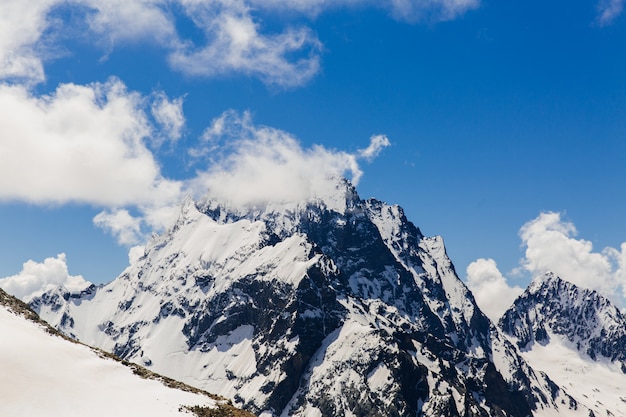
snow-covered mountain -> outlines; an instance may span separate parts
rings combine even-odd
[[[588,415],[588,411],[541,373],[533,371],[518,354],[516,349],[479,310],[470,292],[458,278],[439,237],[425,237],[404,215],[402,209],[376,200],[361,200],[351,185],[343,181],[331,200],[266,205],[247,209],[233,209],[209,199],[200,202],[186,201],[173,228],[147,245],[144,256],[108,285],[74,294],[58,289],[32,301],[39,314],[67,335],[194,386],[231,398],[239,405],[262,415],[343,416],[499,416]]]
[[[202,408],[232,408],[217,399],[173,381],[167,381],[136,366],[125,365],[108,357],[103,353],[64,338],[35,315],[28,307],[0,289],[0,369],[0,415],[16,417],[37,416],[91,416],[160,416],[164,417],[189,416],[194,407],[200,412]]]
[[[521,350],[523,357],[536,369],[545,372],[558,384],[563,387],[582,404],[594,411],[595,415],[626,416],[626,318],[610,301],[594,291],[581,288],[548,272],[544,277],[536,278],[499,321],[499,326]]]

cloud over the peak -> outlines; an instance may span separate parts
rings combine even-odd
[[[561,214],[553,212],[542,213],[536,218],[526,223],[520,230],[520,236],[526,249],[525,257],[522,261],[522,267],[535,276],[541,275],[549,271],[575,284],[596,290],[606,295],[615,294],[617,289],[624,284],[616,275],[617,268],[616,261],[619,257],[620,251],[611,248],[607,248],[601,251],[595,251],[591,242],[583,239],[576,238],[577,231],[573,223],[561,220]]]
[[[0,287],[9,293],[26,302],[48,290],[61,285],[70,291],[81,291],[91,284],[80,275],[74,276],[69,274],[66,262],[66,257],[63,253],[54,258],[47,258],[41,263],[31,260],[24,263],[22,270],[18,274],[0,279]]]
[[[551,272],[562,278],[579,286],[598,291],[620,306],[626,304],[626,243],[622,243],[619,249],[608,247],[599,251],[595,250],[591,242],[577,237],[577,230],[573,223],[562,219],[562,214],[554,212],[544,212],[534,219],[529,221],[522,226],[519,233],[525,251],[524,258],[520,260],[520,269],[511,272],[515,275],[524,272],[533,278]],[[490,317],[503,313],[506,308],[505,301],[513,301],[512,295],[522,291],[517,287],[513,287],[497,268],[495,261],[488,259],[480,259],[467,266],[467,284],[474,294],[480,307]]]
[[[236,206],[250,206],[272,202],[279,203],[317,199],[326,200],[335,195],[337,182],[340,178],[347,177],[356,185],[362,174],[358,160],[364,158],[370,160],[390,143],[383,135],[373,136],[369,147],[364,150],[353,153],[330,149],[317,145],[307,148],[303,147],[298,140],[286,132],[270,127],[253,125],[249,114],[245,113],[241,116],[233,112],[227,112],[215,119],[204,135],[205,144],[212,149],[214,155],[220,155],[219,159],[214,160],[210,168],[196,179],[196,188],[207,193],[212,198]],[[195,154],[204,154],[197,150]]]

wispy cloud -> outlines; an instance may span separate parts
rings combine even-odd
[[[159,133],[157,140],[158,144],[164,141],[171,141],[175,142],[181,138],[186,121],[183,110],[183,97],[170,100],[164,92],[158,92],[151,106],[151,112],[155,120],[160,127]]]
[[[178,1],[164,0],[70,0],[66,2],[72,7],[79,8],[83,12],[85,21],[90,31],[97,35],[94,41],[108,48],[112,48],[121,43],[129,43],[150,42],[167,47],[175,45],[178,41],[175,18],[171,11],[171,6],[175,5]]]
[[[289,27],[276,34],[263,33],[259,23],[254,19],[250,7],[242,1],[217,1],[213,2],[185,1],[184,6],[187,13],[204,33],[209,41],[204,45],[185,43],[170,54],[169,59],[173,67],[182,72],[192,75],[210,76],[223,75],[239,72],[258,77],[268,84],[286,87],[302,85],[318,73],[320,67],[319,58],[321,44],[311,29],[304,27]]]
[[[610,24],[619,16],[622,14],[624,7],[624,0],[601,0],[598,4],[598,15],[597,19],[598,23],[602,26]]]
[[[289,17],[301,14],[313,16],[328,10],[351,6],[384,8],[397,19],[407,21],[455,19],[469,10],[479,6],[479,0],[389,0],[382,2],[367,0],[341,0],[334,2],[323,0],[215,0],[211,1],[187,0],[38,0],[36,1],[0,2],[0,79],[20,80],[32,85],[45,80],[44,62],[51,58],[50,53],[56,43],[67,37],[81,35],[83,39],[101,47],[106,55],[122,44],[149,43],[160,46],[173,68],[188,75],[204,77],[225,76],[233,74],[244,74],[261,79],[265,84],[283,87],[301,86],[319,73],[323,45],[311,28]],[[192,22],[204,36],[202,40],[183,38],[178,30],[181,18]],[[263,13],[280,15],[284,26],[278,30],[270,30],[262,25]],[[74,28],[68,32],[61,23],[66,15],[72,15]],[[60,8],[73,13],[53,13]],[[285,15],[286,10],[296,13]]]
[[[384,135],[375,135],[370,138],[370,144],[367,148],[359,150],[358,153],[359,157],[366,159],[367,161],[371,161],[377,157],[383,149],[391,145],[389,139]]]
[[[425,20],[432,21],[442,21],[457,18],[468,11],[480,7],[480,0],[334,0],[249,0],[250,4],[258,8],[268,10],[292,10],[312,16],[316,16],[326,11],[330,11],[342,8],[360,8],[373,7],[387,10],[394,18],[404,21],[413,22]]]
[[[425,20],[446,21],[455,19],[467,12],[480,6],[480,0],[388,0],[389,7],[393,16],[401,20],[405,20],[411,22]]]

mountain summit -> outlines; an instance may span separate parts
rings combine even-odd
[[[478,308],[470,292],[458,278],[440,237],[426,237],[406,218],[401,208],[372,199],[362,201],[347,180],[336,183],[339,199],[235,208],[209,199],[185,202],[178,221],[168,232],[151,240],[142,257],[109,284],[72,295],[60,289],[43,295],[31,304],[43,317],[66,334],[194,386],[232,398],[238,405],[265,416],[293,415],[310,416],[524,416],[584,409],[542,374],[534,372]]]
[[[570,342],[579,351],[594,360],[606,359],[620,364],[622,371],[626,374],[626,317],[607,299],[593,290],[581,288],[551,273],[546,274],[534,280],[525,292],[517,299],[512,307],[504,314],[499,323],[504,332],[514,337],[519,347],[523,349],[531,349],[533,343],[545,344],[549,343],[550,334],[558,336]]]

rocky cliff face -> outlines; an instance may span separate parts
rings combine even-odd
[[[238,405],[262,415],[355,416],[527,416],[562,410],[583,412],[576,402],[541,373],[535,373],[477,307],[471,294],[457,276],[439,237],[427,238],[407,219],[400,208],[374,200],[361,200],[349,183],[340,182],[336,199],[241,209],[228,208],[213,201],[185,202],[176,226],[147,245],[144,256],[111,283],[73,296],[60,289],[33,301],[33,308],[64,333],[194,386],[232,398]]]

